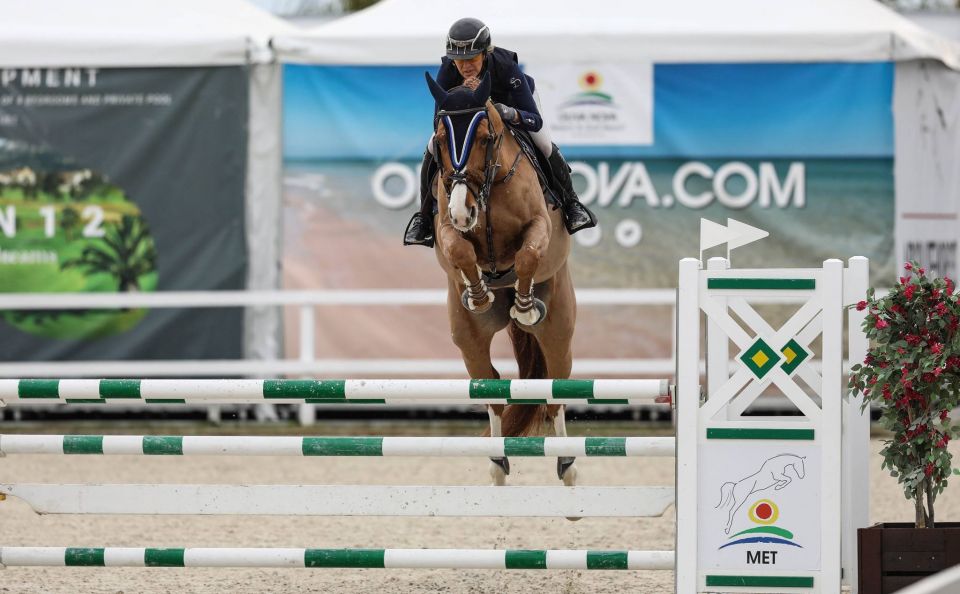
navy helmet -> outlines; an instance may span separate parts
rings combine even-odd
[[[453,23],[448,32],[446,46],[446,57],[452,60],[461,60],[468,59],[492,49],[490,30],[483,22],[475,18],[462,18]]]

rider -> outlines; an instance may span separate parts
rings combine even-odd
[[[561,202],[565,226],[570,234],[596,225],[596,218],[579,200],[573,188],[569,167],[557,146],[553,144],[544,126],[533,94],[534,80],[520,71],[517,53],[493,45],[488,27],[478,19],[464,18],[455,22],[448,31],[445,57],[441,58],[441,65],[436,80],[446,91],[461,84],[475,88],[485,74],[491,74],[492,91],[491,96],[502,119],[529,132],[540,152],[547,157],[554,178],[551,185]],[[412,218],[405,232],[404,245],[423,245],[429,247],[434,246],[433,211],[433,199],[430,183],[436,170],[432,138],[423,159],[420,190],[421,208]]]

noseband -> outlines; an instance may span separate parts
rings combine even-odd
[[[503,131],[494,135],[486,106],[458,110],[441,110],[436,113],[435,130],[437,121],[442,122],[447,132],[448,146],[453,172],[445,177],[444,184],[449,198],[453,185],[462,184],[475,196],[479,208],[484,211],[486,222],[486,233],[489,273],[496,276],[496,258],[493,241],[493,231],[489,209],[489,198],[494,183],[508,183],[515,173],[524,151],[519,151],[508,173],[501,179],[495,179],[500,166],[500,150],[506,131],[510,129],[505,124]],[[468,160],[477,126],[482,119],[488,119],[488,130],[484,168],[483,183],[478,189],[469,183],[465,169]],[[450,116],[473,115],[467,130],[462,153],[458,155],[453,123]],[[435,140],[437,157],[441,156],[439,140]]]

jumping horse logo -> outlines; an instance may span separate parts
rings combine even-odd
[[[798,479],[803,479],[805,475],[804,457],[791,454],[781,454],[768,459],[763,463],[758,471],[736,482],[725,482],[721,487],[720,491],[721,499],[715,508],[729,509],[727,521],[724,532],[729,535],[734,516],[751,495],[768,489],[772,487],[777,491],[783,489],[793,481],[791,474]]]

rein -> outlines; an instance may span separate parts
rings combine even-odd
[[[501,179],[496,179],[497,173],[501,167],[500,156],[502,144],[507,131],[514,134],[504,123],[504,129],[498,134],[488,133],[484,166],[484,180],[480,187],[476,188],[469,183],[464,169],[468,158],[472,139],[469,137],[465,139],[464,152],[459,163],[455,162],[452,143],[450,158],[455,170],[445,178],[450,182],[447,190],[448,196],[453,185],[461,182],[475,196],[479,207],[483,210],[486,221],[486,236],[489,273],[497,278],[511,271],[508,270],[498,274],[496,267],[497,260],[494,248],[492,220],[490,216],[490,196],[494,184],[507,184],[515,174],[523,153],[520,149],[507,173]],[[486,106],[482,107],[448,111],[439,110],[436,118],[437,122],[454,115],[466,115],[473,114],[475,118],[482,112],[489,122],[489,118]],[[440,142],[436,140],[436,155],[440,155]],[[452,125],[448,126],[448,135],[452,140]],[[471,121],[471,131],[474,126]]]

